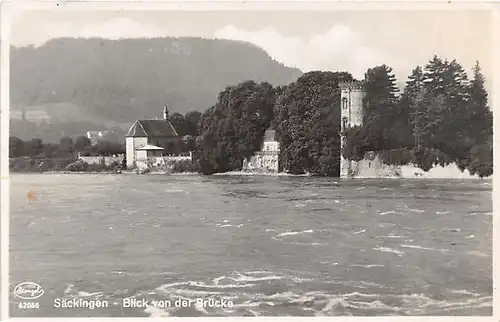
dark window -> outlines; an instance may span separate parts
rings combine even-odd
[[[347,109],[348,105],[347,103],[348,103],[347,97],[346,99],[345,96],[342,100],[342,105],[343,109]]]
[[[347,128],[348,119],[347,117],[343,117],[342,122],[342,131],[345,131]]]

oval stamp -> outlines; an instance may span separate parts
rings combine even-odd
[[[27,300],[31,300],[36,299],[40,297],[44,294],[44,291],[40,285],[36,283],[32,282],[25,282],[18,284],[14,289],[14,295],[19,298]]]

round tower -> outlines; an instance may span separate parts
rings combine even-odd
[[[341,90],[341,107],[342,131],[348,128],[355,126],[361,126],[363,119],[363,99],[365,94],[364,89],[363,83],[359,81],[352,81],[350,82],[341,82],[339,86]]]
[[[363,120],[363,99],[365,94],[363,82],[357,81],[352,81],[348,82],[342,82],[338,84],[341,90],[341,152],[340,173],[341,177],[346,177],[350,176],[352,168],[352,162],[344,159],[342,155],[345,147],[345,131],[350,128],[356,126],[362,126]]]

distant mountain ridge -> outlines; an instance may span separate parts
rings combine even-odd
[[[151,118],[160,117],[163,106],[167,103],[171,112],[185,113],[192,110],[202,111],[214,104],[218,94],[226,87],[248,80],[265,81],[275,85],[285,85],[294,81],[303,73],[299,70],[287,67],[271,58],[264,50],[252,44],[228,40],[193,38],[180,38],[126,39],[121,40],[60,38],[52,40],[39,47],[13,47],[11,51],[11,110],[45,110],[53,122],[74,122],[80,120],[105,125],[109,123],[128,123],[140,118]],[[68,106],[68,110],[61,111],[53,106]]]

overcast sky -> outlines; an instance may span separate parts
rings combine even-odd
[[[491,39],[491,13],[483,11],[369,11],[325,12],[318,11],[302,12],[286,11],[262,12],[240,11],[236,12],[220,11],[119,11],[43,11],[25,12],[17,18],[12,27],[11,43],[16,46],[39,45],[51,38],[64,37],[92,37],[115,38],[178,36],[196,36],[210,38],[221,38],[248,41],[259,46],[268,52],[270,56],[286,65],[299,68],[304,72],[315,70],[350,71],[356,78],[361,78],[366,69],[384,63],[394,68],[399,82],[404,82],[415,65],[424,65],[434,54],[451,59],[456,58],[469,73],[475,60],[479,60],[489,84],[492,74]]]

